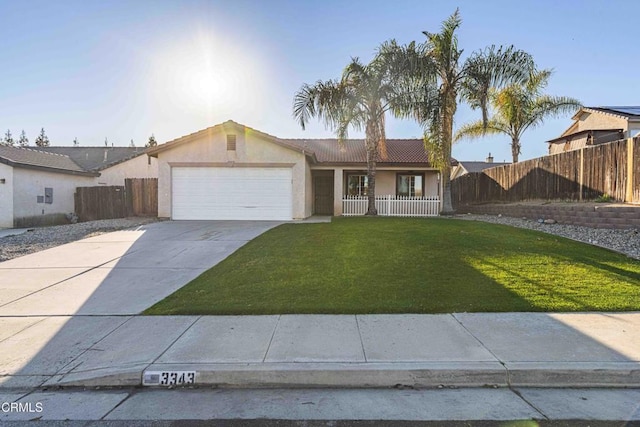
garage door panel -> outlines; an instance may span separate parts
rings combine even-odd
[[[254,219],[291,220],[292,197],[291,169],[281,168],[213,168],[197,167],[191,168],[177,167],[172,169],[172,218],[177,219]]]

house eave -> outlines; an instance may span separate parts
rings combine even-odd
[[[243,132],[291,150],[301,153],[307,157],[311,158],[314,162],[318,160],[315,157],[315,153],[311,150],[296,146],[285,142],[276,137],[235,122],[230,120],[196,132],[150,148],[146,150],[146,154],[152,157],[158,157],[158,154],[184,144],[190,143],[207,135],[211,135],[219,132],[223,132],[228,129],[235,129],[236,131]]]
[[[70,175],[90,177],[99,177],[101,174],[98,172],[82,171],[78,171],[48,167],[21,163],[12,161],[8,159],[4,158],[0,158],[0,163],[2,163],[12,167],[17,168],[33,170]]]

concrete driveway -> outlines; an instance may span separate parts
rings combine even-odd
[[[249,241],[281,223],[270,221],[169,221],[145,225],[134,231],[120,231],[82,240],[0,263],[0,316],[102,315],[132,315],[140,312],[169,295],[228,256]]]

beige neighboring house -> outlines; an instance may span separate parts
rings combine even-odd
[[[547,141],[549,148],[549,154],[555,154],[632,137],[640,135],[640,106],[613,106],[609,107],[582,107],[572,118],[575,122],[557,138]]]
[[[315,215],[364,215],[368,187],[364,144],[362,140],[347,140],[341,149],[336,139],[282,139],[231,121],[222,123],[149,149],[147,154],[158,159],[158,216],[179,220],[247,219],[258,220],[283,220],[300,219]],[[421,139],[400,140],[387,138],[388,158],[377,163],[376,190],[380,213],[391,215],[438,215],[440,184],[438,171],[430,165]]]
[[[124,178],[138,178],[157,177],[157,168],[156,159],[148,158],[143,149],[117,147],[113,148],[87,147],[31,147],[27,148],[0,146],[0,228],[23,227],[61,223],[66,222],[65,215],[74,211],[74,194],[77,187],[104,185],[124,185]]]
[[[480,161],[455,161],[452,166],[451,173],[451,180],[455,179],[461,176],[471,173],[478,173],[490,168],[510,164],[505,162],[494,162],[490,152],[488,156],[484,162]]]

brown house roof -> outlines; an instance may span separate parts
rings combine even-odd
[[[319,163],[339,164],[366,163],[366,153],[365,144],[363,139],[355,139],[345,140],[342,146],[339,144],[337,139],[283,139],[283,141],[299,146],[314,153]],[[384,160],[378,158],[378,162],[382,164],[406,164],[429,163],[428,156],[425,150],[423,140],[421,139],[386,139],[388,158]]]
[[[366,163],[366,153],[363,139],[355,139],[345,140],[342,148],[336,139],[293,139],[279,138],[256,130],[233,121],[228,121],[176,139],[149,149],[145,152],[149,155],[155,157],[161,152],[192,141],[210,134],[227,130],[234,130],[253,135],[290,149],[301,152],[311,158],[313,163],[342,164]],[[420,164],[428,167],[429,163],[422,139],[387,139],[388,159],[378,161],[382,164]]]
[[[67,174],[89,176],[99,176],[99,173],[87,171],[72,160],[69,156],[39,151],[33,149],[20,147],[0,146],[0,162],[13,167],[18,167]]]

